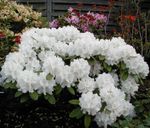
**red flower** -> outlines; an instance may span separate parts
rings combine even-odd
[[[121,17],[122,19],[122,20],[126,19],[130,21],[131,22],[135,22],[136,18],[136,16],[129,15],[126,15]]]
[[[129,18],[131,22],[135,22],[136,18],[136,16],[130,16],[130,18]]]
[[[5,33],[4,35],[1,31],[0,33],[0,39],[5,38]]]
[[[15,36],[14,42],[17,42],[15,43],[20,44],[21,42],[21,37],[19,36]]]

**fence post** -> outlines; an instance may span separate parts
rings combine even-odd
[[[52,14],[52,0],[47,0],[47,13],[46,11],[48,20],[51,20],[52,19],[51,15],[52,16],[51,12]]]

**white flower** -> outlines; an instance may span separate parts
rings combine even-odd
[[[94,90],[96,86],[95,87],[95,83],[94,79],[90,78],[91,77],[87,77],[85,78],[84,78],[80,81],[79,82],[78,86],[77,84],[78,90],[80,93],[86,93],[90,91],[93,92],[91,91],[95,91]]]
[[[115,84],[113,84],[117,87],[119,84],[119,79],[118,75],[114,72],[111,72],[110,74],[114,80]]]
[[[80,79],[88,76],[90,71],[90,66],[87,61],[81,58],[82,59],[75,59],[72,63],[71,61],[70,68],[71,66],[71,71],[74,75],[76,79]]]
[[[17,82],[17,86],[21,92],[22,91],[24,93],[28,92],[32,92],[36,91],[39,87],[38,81],[38,77],[37,74],[30,70],[26,70],[18,72],[18,75],[16,80]]]
[[[53,80],[47,80],[46,78],[47,74],[44,72],[40,73],[40,75],[38,77],[39,80],[38,81],[39,86],[38,90],[38,94],[39,92],[41,94],[42,92],[45,96],[46,94],[47,93],[52,95],[54,85],[55,87],[56,85],[54,78],[51,79]]]
[[[96,80],[96,84],[99,89],[101,89],[105,88],[109,86],[109,87],[114,86],[114,82],[115,84],[114,80],[110,74],[102,73],[104,74],[99,74],[99,75]]]
[[[129,95],[134,96],[136,91],[138,91],[138,86],[140,85],[136,83],[135,79],[131,76],[130,76],[126,79],[128,80],[122,81],[121,82],[121,86],[122,84],[121,89],[122,90]]]
[[[136,52],[134,48],[132,46],[128,45],[122,45],[124,46],[120,46],[116,48],[117,47],[113,48],[110,48],[108,51],[106,57],[107,55],[106,60],[106,62],[111,65],[116,64],[117,64],[121,61],[125,60],[127,58],[136,56]]]
[[[96,94],[91,93],[93,92],[89,92],[87,93],[83,93],[79,99],[80,103],[78,104],[80,105],[83,112],[83,113],[87,113],[86,112],[90,115],[94,115],[92,116],[96,115],[96,114],[101,108],[101,98]]]
[[[103,112],[98,112],[95,117],[95,120],[99,127],[105,126],[103,127],[106,128],[107,128],[107,125],[110,125],[116,121],[116,115],[113,114],[115,113]]]
[[[146,62],[144,62],[144,58],[139,54],[138,54],[134,57],[132,57],[125,60],[124,61],[127,67],[128,69],[129,67],[129,73],[136,74],[142,75],[140,76],[144,78],[148,75],[149,71],[149,68]]]

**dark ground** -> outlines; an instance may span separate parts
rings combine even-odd
[[[82,118],[79,120],[75,119],[71,119],[69,118],[69,114],[73,109],[73,107],[69,105],[68,104],[68,99],[72,99],[72,96],[68,93],[64,94],[65,92],[66,91],[62,92],[66,100],[62,99],[55,105],[51,105],[46,101],[43,99],[37,100],[39,101],[34,101],[30,100],[25,103],[20,103],[19,98],[14,98],[14,92],[10,91],[12,90],[5,92],[4,94],[0,94],[0,128],[84,128],[84,123]],[[97,128],[97,126],[93,121],[92,126],[92,128]],[[63,102],[63,100],[65,101],[67,102]]]

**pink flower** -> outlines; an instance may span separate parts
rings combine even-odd
[[[69,13],[73,12],[74,9],[71,7],[69,7],[68,12],[71,12]]]
[[[81,29],[84,33],[85,32],[89,31],[89,29],[88,25],[84,24],[82,26],[81,24]]]
[[[98,20],[105,22],[107,21],[107,17],[102,14],[96,13],[95,15],[95,19]]]
[[[1,39],[6,37],[4,33],[0,32],[0,39]]]
[[[70,16],[72,17],[68,17],[64,19],[69,23],[78,24],[79,22],[79,18],[76,16]]]
[[[21,36],[18,35],[17,37],[16,35],[13,41],[18,44],[22,43],[21,42]]]
[[[59,21],[56,19],[54,20],[53,21],[49,23],[50,28],[58,28],[59,26]]]

